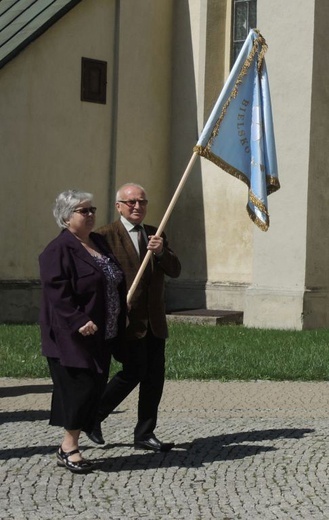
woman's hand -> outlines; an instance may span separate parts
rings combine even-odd
[[[95,333],[98,329],[97,325],[92,321],[88,321],[85,325],[79,328],[78,331],[80,333],[84,336],[94,335]]]

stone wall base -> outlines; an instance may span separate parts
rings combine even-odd
[[[248,285],[211,283],[203,281],[194,281],[196,282],[173,280],[169,279],[166,284],[166,304],[168,313],[175,310],[198,309],[213,309],[224,310],[243,311],[245,291]],[[36,280],[23,281],[19,280],[12,280],[8,281],[0,281],[0,323],[36,323],[38,320],[41,292],[40,282]]]
[[[38,322],[38,319],[40,303],[41,289],[40,282],[36,280],[22,281],[13,280],[11,281],[0,281],[0,323],[34,323]]]
[[[244,312],[244,319],[243,324],[248,327],[297,330],[323,328],[329,327],[329,293],[327,289],[316,289],[297,291],[283,290],[263,287],[257,288],[243,284],[232,284],[214,283],[203,281],[182,281],[169,279],[166,284],[166,293],[167,311],[194,309],[212,309]],[[34,323],[38,321],[41,288],[39,280],[31,280],[27,281],[0,281],[0,323]]]
[[[244,306],[245,292],[248,286],[247,284],[214,283],[203,281],[182,281],[178,279],[176,280],[168,280],[166,288],[166,297],[168,310],[205,309],[211,309],[239,311],[243,312]]]
[[[244,325],[251,328],[281,329],[300,330],[309,329],[324,328],[329,327],[328,291],[324,289],[316,289],[296,291],[283,290],[263,287],[249,287],[246,291],[245,299],[244,318]]]

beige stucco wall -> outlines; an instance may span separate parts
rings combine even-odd
[[[132,181],[143,185],[147,191],[150,200],[146,222],[159,225],[170,199],[170,132],[171,120],[172,42],[173,4],[172,0],[146,0],[135,2],[125,0],[120,2],[119,55],[116,143],[115,183],[116,188],[124,183]]]
[[[133,2],[129,0],[84,0],[15,58],[0,71],[1,155],[1,170],[2,188],[0,196],[2,214],[0,231],[2,243],[6,245],[0,261],[0,319],[7,321],[18,320],[27,321],[36,319],[39,299],[38,280],[38,256],[44,246],[59,232],[51,212],[55,196],[61,191],[75,186],[94,193],[97,207],[97,222],[100,226],[115,217],[114,198],[116,187],[130,180],[142,183],[147,189],[151,199],[148,220],[158,224],[170,199],[170,147],[172,55],[172,1],[164,0]],[[81,60],[82,56],[106,61],[108,69],[107,82],[107,105],[80,102]],[[8,206],[13,212],[13,219],[8,222]]]
[[[14,316],[29,319],[37,313],[38,254],[58,231],[52,216],[51,207],[57,193],[72,186],[94,191],[100,225],[115,217],[114,202],[115,188],[131,179],[146,186],[150,200],[147,221],[158,225],[193,153],[193,148],[228,75],[231,0],[96,0],[84,0],[0,71],[1,212],[0,233],[3,248],[0,263],[0,320],[12,306]],[[329,165],[326,151],[328,91],[328,35],[326,25],[329,13],[329,5],[320,0],[308,0],[301,10],[299,0],[277,0],[275,10],[271,0],[258,0],[258,26],[269,46],[266,58],[271,90],[281,190],[269,197],[270,229],[265,234],[252,223],[246,212],[247,186],[204,159],[197,159],[166,227],[170,242],[182,261],[182,277],[168,282],[167,297],[172,307],[201,307],[243,310],[245,325],[252,327],[303,328],[329,325],[328,296],[329,243],[325,233],[329,192],[327,169]],[[107,105],[80,102],[81,56],[108,61]],[[24,290],[17,294],[19,283]]]
[[[97,0],[97,9],[93,8],[94,0],[84,0],[3,68],[0,72],[0,112],[1,116],[0,135],[1,149],[0,232],[2,247],[0,262],[0,280],[38,279],[38,255],[49,240],[59,232],[52,215],[52,205],[56,195],[61,191],[75,187],[94,192],[100,219],[107,214],[112,114],[111,90],[112,86],[113,46],[115,0]],[[80,100],[81,56],[108,61],[107,105],[87,103]]]
[[[248,190],[246,186],[205,159],[201,159],[201,170],[204,199],[205,240],[207,255],[207,262],[208,284],[231,284],[248,283],[251,278],[251,261],[252,257],[251,238],[251,232],[252,224],[246,212],[246,207]],[[204,100],[200,97],[198,104],[204,107],[204,118],[199,120],[199,127],[201,131],[221,91],[229,73],[226,65],[229,57],[230,49],[230,27],[227,26],[226,19],[231,19],[230,1],[228,7],[225,2],[209,2],[206,30],[201,31],[207,35],[205,50],[207,66],[198,74],[203,74],[204,90]],[[208,305],[217,308],[220,303],[220,294],[212,304],[209,294]]]
[[[115,0],[97,0],[97,9],[94,0],[84,0],[0,70],[0,141],[1,145],[0,162],[1,187],[0,194],[0,231],[2,250],[0,261],[0,320],[31,322],[37,320],[40,294],[38,283],[39,274],[38,255],[48,242],[59,232],[52,215],[52,205],[57,194],[66,189],[77,188],[93,192],[98,209],[98,218],[105,220],[108,213],[108,198],[111,160],[112,106],[114,48]],[[107,105],[80,102],[81,57],[107,61]]]
[[[176,281],[170,283],[170,288],[176,295],[182,307],[202,307],[239,310],[243,308],[245,288],[251,280],[252,256],[252,224],[246,212],[247,187],[203,158],[197,161],[187,181],[171,221],[175,248],[179,253],[183,266],[181,277]],[[231,3],[225,0],[215,1],[190,0],[188,4],[175,5],[176,21],[174,47],[178,51],[174,53],[172,152],[172,164],[173,180],[178,183],[191,157],[195,144],[228,76],[231,9]]]
[[[278,0],[274,11],[269,0],[259,0],[258,5],[259,26],[269,42],[267,61],[271,82],[272,101],[275,124],[281,190],[270,197],[271,226],[268,233],[262,234],[255,230],[253,246],[254,253],[252,286],[247,290],[244,317],[245,324],[249,326],[296,329],[328,326],[328,240],[326,230],[329,187],[327,174],[329,163],[326,151],[329,122],[326,116],[328,101],[328,50],[329,39],[326,24],[329,13],[329,4],[316,0],[308,0],[301,9],[299,0]]]

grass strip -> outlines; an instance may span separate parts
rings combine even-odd
[[[166,350],[166,378],[176,380],[219,380],[223,381],[236,380],[276,380],[323,381],[329,379],[329,329],[322,329],[307,331],[268,330],[260,329],[249,329],[242,326],[230,325],[216,326],[181,323],[170,323],[169,328],[169,337]],[[31,378],[49,377],[48,367],[45,359],[41,354],[39,325],[24,325],[0,324],[0,377]],[[120,368],[120,364],[112,362],[111,375]]]

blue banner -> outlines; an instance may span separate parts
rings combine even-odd
[[[276,152],[268,77],[264,57],[267,47],[266,43],[259,31],[252,29],[249,34],[244,44],[220,95],[194,149],[200,155],[210,160],[227,172],[246,183],[248,187],[248,197],[247,210],[251,218],[259,228],[266,232],[269,227],[268,195],[281,187],[278,178]]]

